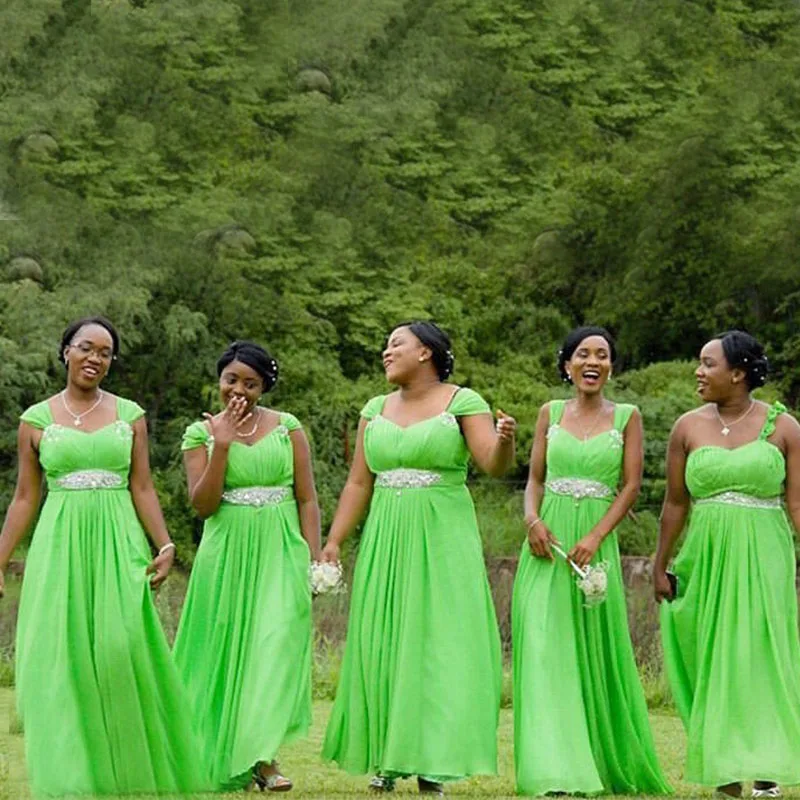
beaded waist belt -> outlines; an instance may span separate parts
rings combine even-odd
[[[771,509],[782,508],[783,503],[781,496],[769,497],[759,497],[743,493],[732,491],[727,491],[711,496],[694,500],[694,505],[723,504],[749,508],[764,509]]]
[[[53,488],[69,490],[116,489],[126,487],[126,481],[118,474],[112,471],[104,470],[82,470],[69,473],[53,481]]]
[[[292,496],[292,490],[287,486],[246,486],[241,489],[230,489],[222,494],[222,503],[229,503],[233,506],[275,506]]]
[[[399,468],[377,473],[375,481],[376,487],[397,489],[408,488],[427,488],[442,482],[443,475],[437,472],[415,469]]]
[[[267,505],[277,505],[291,497],[292,491],[290,487],[264,487],[255,486],[228,490],[222,494],[222,501],[232,505],[238,505],[260,507]]]
[[[545,489],[555,494],[572,497],[577,501],[588,498],[597,499],[604,499],[611,498],[614,493],[612,489],[602,482],[579,478],[561,478],[545,482]]]

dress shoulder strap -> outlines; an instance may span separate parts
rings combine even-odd
[[[759,440],[764,440],[773,434],[775,430],[777,417],[781,414],[787,412],[787,407],[779,401],[772,404],[768,410],[764,424],[759,435]]]
[[[623,403],[616,403],[614,411],[614,428],[620,432],[624,431],[632,415],[637,409],[636,405]]]
[[[456,416],[468,416],[485,413],[491,413],[490,407],[484,399],[478,393],[471,389],[466,387],[459,387],[453,394],[447,407],[446,411]]]
[[[293,414],[286,412],[280,412],[280,422],[291,432],[302,428],[300,421]]]
[[[135,402],[118,396],[117,403],[118,415],[120,419],[130,424],[132,424],[145,415],[145,411],[140,405]]]
[[[549,404],[549,421],[550,425],[559,424],[563,416],[567,400],[552,400]]]
[[[386,395],[380,395],[370,399],[363,407],[360,413],[363,418],[370,420],[376,416],[381,413],[385,402]]]
[[[208,445],[211,436],[204,420],[199,420],[189,425],[185,430],[182,439],[181,446],[181,450],[185,451]]]
[[[21,421],[27,423],[40,430],[45,428],[53,422],[52,414],[49,407],[49,403],[46,399],[26,409],[20,417]]]

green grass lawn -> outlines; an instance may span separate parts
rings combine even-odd
[[[375,799],[364,790],[368,779],[349,776],[331,766],[323,764],[319,758],[324,730],[330,707],[329,702],[317,702],[314,711],[314,726],[309,738],[286,747],[281,757],[282,768],[295,782],[295,789],[289,797],[315,798],[344,795]],[[12,689],[0,689],[0,799],[5,800],[22,800],[30,796],[25,776],[22,735],[8,732],[16,728]],[[500,762],[500,773],[498,777],[472,779],[452,784],[448,789],[448,795],[513,797],[512,718],[510,710],[503,710],[499,730]],[[693,790],[681,780],[685,737],[679,720],[675,716],[655,714],[651,718],[662,762],[680,798],[710,796],[710,790]],[[416,793],[415,781],[403,781],[398,784],[398,794]],[[800,790],[785,792],[787,798],[800,798]],[[203,795],[207,798],[230,798],[241,795]]]

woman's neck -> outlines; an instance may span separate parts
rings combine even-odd
[[[574,399],[575,405],[578,410],[590,412],[598,411],[603,407],[605,400],[602,392],[598,392],[589,394],[578,391]]]
[[[68,381],[64,391],[67,399],[77,402],[92,402],[98,399],[102,395],[102,391],[99,386],[84,388]]]
[[[413,379],[399,386],[400,394],[404,400],[414,400],[419,399],[425,396],[435,387],[442,385],[438,378],[425,376]]]
[[[753,400],[749,393],[741,394],[716,402],[718,413],[727,417],[736,417],[742,415],[751,407]]]

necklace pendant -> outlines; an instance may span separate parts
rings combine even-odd
[[[721,433],[724,436],[728,436],[730,432],[730,428],[726,426],[722,428]]]
[[[80,418],[76,418],[74,421],[74,425],[77,427],[81,426],[82,422]]]

